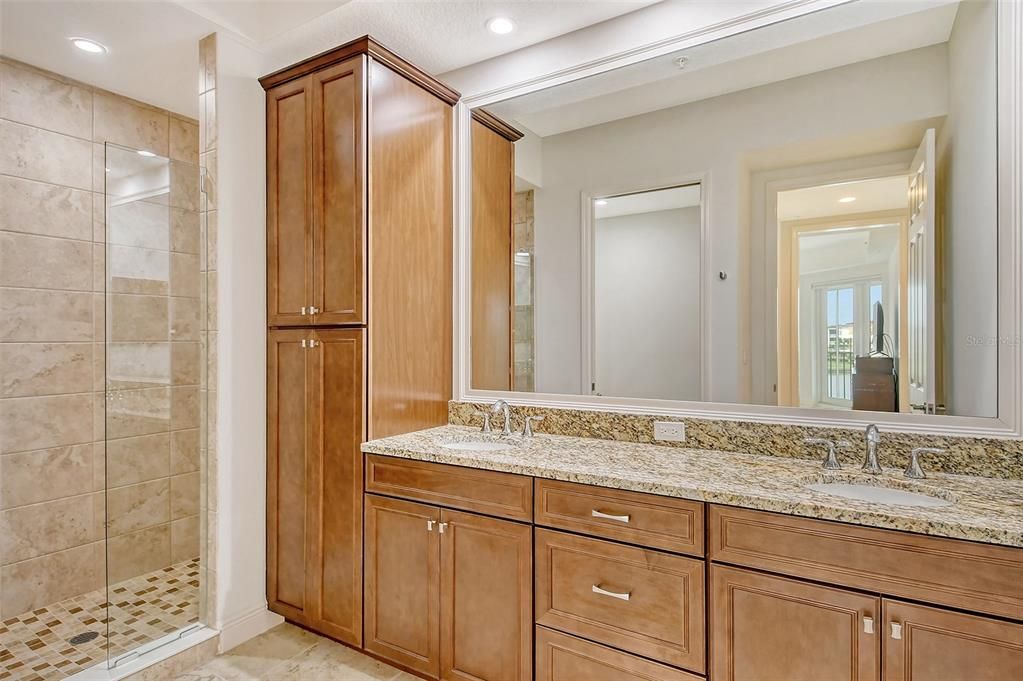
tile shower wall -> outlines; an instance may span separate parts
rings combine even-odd
[[[515,193],[513,206],[514,298],[514,317],[513,334],[514,344],[513,381],[514,391],[534,391],[534,360],[535,354],[534,309],[535,250],[534,243],[534,190]]]
[[[122,580],[199,555],[200,380],[203,362],[200,315],[199,264],[202,252],[198,207],[198,168],[199,131],[197,122],[9,60],[0,60],[0,619],[104,587],[105,526],[110,530],[110,581]],[[118,280],[111,282],[112,358],[119,363],[120,401],[106,416],[104,390],[105,276],[104,141],[170,156],[177,188],[164,257],[169,264],[169,282]],[[144,360],[162,349],[170,366],[153,366]],[[104,426],[111,441],[104,448]]]
[[[216,255],[218,215],[217,204],[217,174],[216,59],[216,33],[202,38],[199,44],[199,99],[200,103],[199,140],[200,164],[203,168],[204,186],[203,202],[200,208],[200,215],[204,246],[201,264],[203,290],[206,301],[206,320],[202,337],[205,359],[205,372],[202,382],[202,405],[206,434],[200,456],[202,490],[200,495],[201,515],[204,519],[201,528],[201,561],[200,620],[206,623],[217,622],[215,609],[216,599],[215,543],[217,517],[216,494],[216,471],[217,327],[217,259]]]

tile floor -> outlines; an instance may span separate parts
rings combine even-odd
[[[340,644],[289,624],[282,624],[190,671],[175,677],[173,681],[418,681],[416,677],[382,663]]]
[[[46,606],[0,622],[0,680],[51,681],[62,679],[106,660],[108,655],[116,656],[198,620],[199,608],[199,561],[195,559],[130,579],[112,586],[109,593],[109,613],[107,608],[108,594],[105,588]],[[87,632],[97,632],[97,636],[90,641],[77,645],[69,644],[69,638]]]

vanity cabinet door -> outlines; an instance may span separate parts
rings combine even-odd
[[[364,647],[367,651],[433,678],[438,678],[440,667],[440,535],[439,530],[440,510],[431,506],[373,495],[365,495],[365,539],[364,548],[365,580]]]
[[[888,681],[947,681],[952,680],[987,681],[1006,681],[1010,679],[1023,679],[1023,625],[989,618],[885,599],[884,604],[884,678]]]
[[[711,678],[715,681],[875,681],[880,678],[881,604],[879,598],[843,590],[714,564],[711,568]]]
[[[267,90],[267,322],[269,326],[303,325],[311,323],[309,308],[312,304],[313,200],[314,195],[312,130],[314,109],[312,77],[307,76]]]
[[[532,583],[532,526],[466,513],[442,510],[441,518],[443,532],[441,540],[441,678],[452,681],[529,681],[532,676]]]

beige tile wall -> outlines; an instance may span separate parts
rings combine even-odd
[[[0,60],[0,619],[104,586],[104,549],[109,548],[110,579],[117,581],[199,555],[201,386],[204,370],[201,261],[205,254],[200,225],[198,180],[199,122],[8,60]],[[111,209],[109,247],[117,274],[109,283],[111,394],[104,394],[106,301],[105,141],[171,156],[169,195]]]
[[[218,240],[217,175],[216,64],[216,33],[203,38],[199,44],[199,95],[200,101],[199,158],[204,180],[200,214],[204,246],[200,267],[203,273],[202,288],[206,314],[200,335],[204,359],[202,383],[201,417],[206,429],[198,459],[199,464],[201,557],[200,620],[211,624],[217,622],[216,603],[216,548],[215,543],[217,519],[216,476],[217,455],[216,440],[217,415],[216,411],[217,389],[217,263],[216,252]]]

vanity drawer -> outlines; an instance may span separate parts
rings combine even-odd
[[[704,564],[700,560],[537,528],[535,532],[535,590],[537,623],[697,672],[703,672],[705,661],[704,624]]]
[[[536,681],[659,681],[703,681],[703,677],[698,676],[588,641],[542,627],[536,627]]]
[[[704,503],[676,499],[641,493],[603,488],[573,483],[536,479],[535,484],[535,523],[539,524],[675,552],[699,556],[704,555]]]
[[[532,521],[532,479],[525,476],[375,455],[366,455],[365,491],[390,496],[426,502],[442,506],[527,522]]]
[[[802,578],[1016,619],[1023,619],[1023,549],[974,542],[925,536],[909,533],[723,506],[710,505],[708,519],[708,554],[713,561],[742,565]]]

